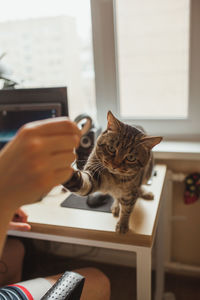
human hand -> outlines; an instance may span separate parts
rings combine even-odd
[[[27,223],[28,216],[22,208],[19,208],[15,213],[13,217],[12,221],[10,221],[8,226],[8,230],[14,230],[25,231],[29,231],[31,228],[30,224]]]
[[[81,133],[76,124],[70,121],[65,117],[50,119],[32,122],[25,125],[21,128],[11,142],[8,143],[0,152],[0,189],[1,209],[8,209],[14,213],[21,205],[32,203],[39,200],[55,186],[69,180],[73,172],[71,165],[75,158],[74,148],[78,147]]]

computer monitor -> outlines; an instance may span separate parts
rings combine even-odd
[[[61,105],[61,115],[64,116],[68,116],[68,109],[67,88],[65,87],[54,87],[52,88],[46,88],[14,89],[0,90],[0,104],[31,104],[36,103],[34,104],[41,103],[60,103]]]
[[[42,88],[38,89],[27,89],[5,90],[0,90],[0,149],[4,147],[4,145],[12,139],[20,127],[25,124],[32,121],[39,120],[61,116],[68,116],[67,92],[66,88]]]

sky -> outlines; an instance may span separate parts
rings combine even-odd
[[[3,22],[13,20],[19,20],[33,18],[37,18],[53,16],[66,15],[75,17],[77,22],[77,29],[79,34],[83,39],[88,37],[90,33],[91,23],[90,0],[5,0],[0,0],[0,22]]]

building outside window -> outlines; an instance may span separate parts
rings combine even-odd
[[[91,22],[90,1],[72,0],[57,0],[59,1],[47,0],[42,1],[34,0],[10,0],[6,1],[1,1],[0,24],[0,48],[2,52],[7,52],[3,60],[10,68],[15,78],[19,83],[18,87],[38,87],[61,86],[67,86],[68,92],[70,117],[72,118],[85,111],[94,117],[96,113],[95,104],[95,85],[93,59]]]

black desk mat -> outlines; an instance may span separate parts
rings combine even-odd
[[[106,199],[105,203],[100,206],[96,207],[92,207],[88,206],[87,201],[88,196],[81,196],[74,194],[72,194],[66,198],[61,204],[61,207],[73,208],[80,209],[96,211],[103,212],[111,212],[111,207],[114,200],[110,195],[106,195],[107,198]],[[151,185],[153,178],[153,176],[157,176],[157,171],[153,170],[152,175],[149,181],[148,180],[148,185]]]
[[[110,213],[111,211],[111,206],[113,202],[114,201],[112,197],[108,195],[105,203],[102,205],[98,207],[91,207],[86,203],[87,199],[87,196],[79,196],[74,194],[70,194],[61,204],[61,207],[73,208],[80,209],[96,211],[102,212],[106,212]]]

